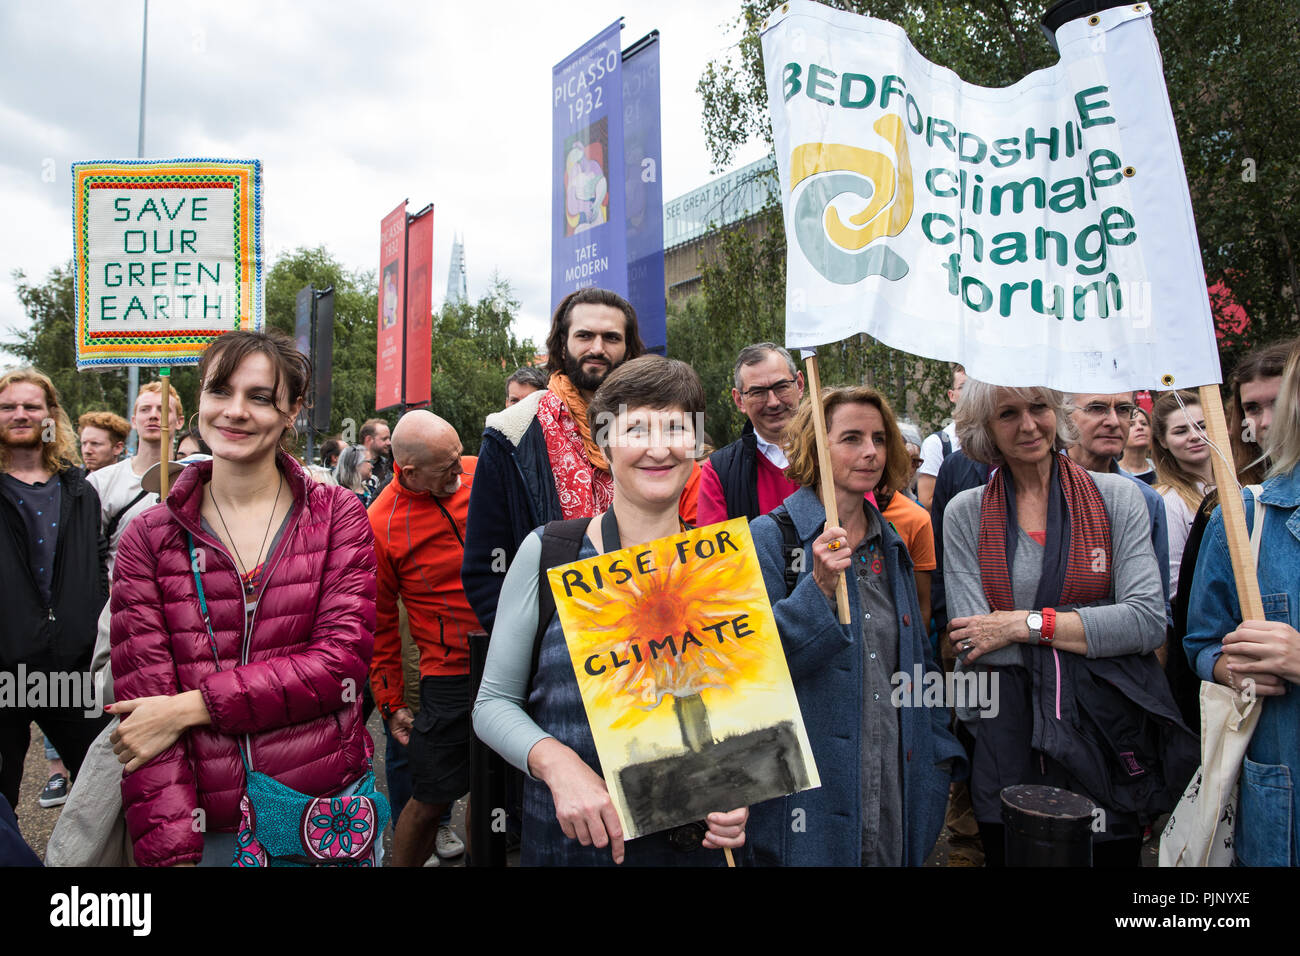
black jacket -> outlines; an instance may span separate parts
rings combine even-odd
[[[89,668],[97,631],[98,618],[108,595],[107,542],[100,530],[100,499],[80,468],[69,468],[59,474],[61,484],[59,529],[51,587],[51,604],[45,605],[30,564],[27,531],[22,515],[6,495],[0,495],[0,580],[3,584],[5,610],[0,616],[0,668],[13,672],[21,661],[29,671],[83,671]]]
[[[999,679],[995,691],[999,707],[996,718],[977,720],[976,747],[999,757],[976,766],[972,789],[979,820],[997,820],[998,795],[1004,786],[1021,783],[1043,783],[1068,789],[1091,798],[1108,813],[1104,833],[1114,838],[1141,834],[1140,828],[1174,807],[1200,761],[1198,738],[1183,722],[1153,653],[1092,659],[1046,647],[1022,645],[1023,666],[994,667]]]
[[[743,516],[752,521],[760,515],[757,487],[757,441],[752,423],[747,420],[740,438],[709,455],[709,463],[717,475],[722,489],[729,519]]]

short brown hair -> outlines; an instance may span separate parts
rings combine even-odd
[[[298,350],[292,339],[280,331],[261,332],[234,330],[221,334],[208,346],[199,363],[200,404],[203,392],[225,385],[246,357],[259,353],[267,356],[274,370],[275,409],[283,415],[289,415],[291,411],[278,405],[282,384],[290,407],[299,402],[307,405],[307,391],[311,378],[312,368],[310,360]],[[292,450],[296,436],[290,425],[282,433],[280,444],[285,451]]]
[[[358,435],[359,439],[364,443],[365,439],[373,437],[377,434],[378,427],[382,425],[389,428],[388,423],[384,418],[372,418],[366,420],[362,425]]]
[[[140,386],[136,399],[137,406],[141,395],[148,393],[158,393],[161,397],[162,387],[161,379]],[[183,424],[185,420],[183,402],[175,386],[169,388],[170,396],[176,407],[177,417]],[[136,410],[132,408],[132,416]]]
[[[702,420],[696,429],[697,446],[700,439],[705,403],[705,391],[699,376],[691,366],[681,361],[650,353],[626,362],[610,373],[597,389],[587,408],[588,424],[602,450],[608,449],[607,428],[601,428],[602,424],[611,421],[621,409],[644,408],[681,410]]]
[[[625,362],[640,356],[645,352],[645,347],[639,335],[636,310],[626,299],[609,290],[593,287],[588,287],[572,292],[563,298],[554,312],[550,331],[547,338],[548,359],[546,368],[549,373],[563,372],[565,365],[564,358],[572,308],[579,304],[592,304],[603,305],[619,309],[625,316]]]
[[[835,409],[847,404],[863,404],[873,406],[880,412],[886,431],[886,463],[878,487],[896,490],[906,487],[910,478],[911,461],[895,416],[888,402],[880,392],[869,386],[823,388],[821,397],[828,434]],[[802,486],[816,489],[820,476],[814,421],[813,397],[810,393],[804,398],[794,416],[784,429],[781,440],[790,461],[785,473],[788,479]]]
[[[129,421],[114,413],[106,411],[93,411],[82,414],[78,420],[78,427],[79,431],[88,426],[98,428],[108,433],[114,443],[125,442],[131,428]]]

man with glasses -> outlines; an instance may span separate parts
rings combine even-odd
[[[783,474],[789,462],[781,445],[781,433],[793,416],[804,392],[804,380],[787,350],[773,343],[766,342],[748,346],[740,352],[734,368],[733,402],[748,418],[740,439],[714,452],[702,468],[698,512],[698,525],[705,525],[742,516],[750,520],[770,511],[799,488]]]
[[[1133,414],[1137,407],[1131,392],[1112,394],[1075,394],[1072,420],[1079,434],[1079,441],[1067,449],[1070,458],[1090,471],[1120,474],[1132,479],[1142,493],[1150,517],[1152,541],[1165,595],[1167,620],[1172,621],[1169,610],[1169,576],[1168,543],[1164,502],[1160,495],[1142,480],[1119,467],[1118,459],[1122,457],[1129,433]]]

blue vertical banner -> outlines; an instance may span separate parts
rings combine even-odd
[[[587,286],[600,286],[627,297],[627,239],[625,220],[623,113],[623,84],[620,36],[621,18],[555,66],[553,73],[553,175],[552,308],[568,293]]]
[[[660,112],[660,52],[658,31],[654,31],[625,51],[623,62],[623,94],[627,269],[628,298],[637,311],[640,333],[648,351],[666,354],[666,306],[663,243],[663,197],[660,172],[661,152]]]

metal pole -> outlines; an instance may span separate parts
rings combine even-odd
[[[144,0],[144,10],[142,44],[141,79],[138,136],[137,158],[144,158],[145,131],[146,79],[147,57],[147,34],[148,0]]]
[[[137,154],[137,158],[144,158],[147,49],[148,0],[144,0],[144,10],[142,34],[142,50]],[[128,367],[128,388],[127,399],[128,417],[133,417],[135,405],[139,389],[139,366],[133,365]],[[128,450],[134,456],[138,437],[132,433],[132,445]],[[169,414],[165,407],[164,418]]]

